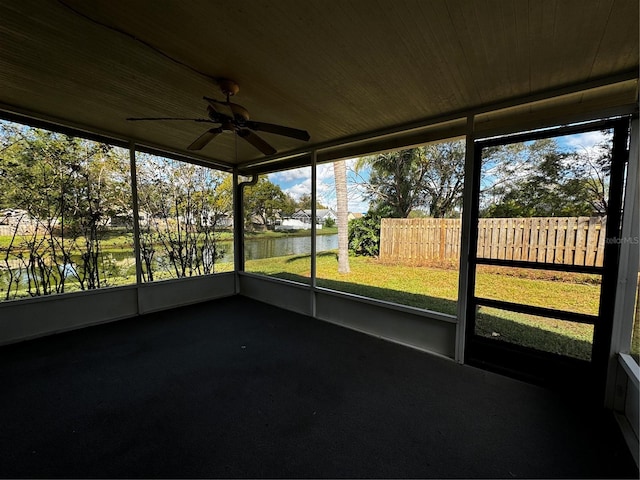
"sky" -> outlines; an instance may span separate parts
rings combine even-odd
[[[269,180],[278,185],[293,198],[297,200],[304,194],[311,195],[311,166],[302,168],[272,173],[268,175]],[[364,194],[362,183],[368,181],[369,171],[365,169],[357,173],[355,171],[355,164],[358,159],[347,159],[347,166],[349,205],[349,212],[367,213],[369,203]],[[336,209],[335,186],[332,163],[318,164],[317,171],[317,197],[319,202],[335,210]],[[598,143],[602,141],[605,137],[601,131],[592,131],[584,133],[569,135],[556,138],[561,149],[567,151],[581,151],[591,152]]]
[[[606,139],[606,135],[599,130],[593,131],[579,134],[569,135],[558,141],[561,147],[576,151],[583,151],[592,152],[595,146]]]
[[[311,167],[302,168],[272,173],[268,175],[269,180],[278,185],[293,198],[297,200],[304,194],[311,195]],[[369,168],[364,168],[355,173],[356,158],[347,159],[348,205],[350,212],[367,213],[369,206],[369,201],[365,197],[363,184],[369,180]],[[333,163],[325,163],[317,166],[317,198],[320,203],[336,210],[335,186],[333,170]],[[556,138],[561,149],[569,151],[578,151],[584,153],[592,153],[596,145],[604,139],[605,135],[601,131],[597,130],[589,132],[560,137]],[[0,125],[5,124],[13,125],[12,122],[0,121]]]
[[[268,175],[269,180],[278,185],[287,193],[297,200],[304,194],[311,195],[311,166],[296,169],[272,173]],[[368,180],[368,170],[364,170],[356,174],[354,170],[356,159],[347,159],[347,180],[349,212],[367,213],[369,201],[364,198],[361,182]],[[335,210],[336,206],[335,186],[333,168],[333,163],[325,163],[317,166],[317,196],[318,202]]]

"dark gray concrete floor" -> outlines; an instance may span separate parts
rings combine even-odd
[[[611,415],[541,388],[436,357],[238,296],[94,327],[0,348],[0,477],[128,478],[188,477],[441,478],[637,478],[638,472]]]

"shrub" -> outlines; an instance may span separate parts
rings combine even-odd
[[[362,217],[350,221],[348,230],[349,250],[352,255],[357,255],[377,257],[379,253],[380,237],[380,230],[381,216],[368,213]]]

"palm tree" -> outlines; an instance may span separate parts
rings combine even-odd
[[[338,273],[350,273],[348,254],[348,210],[346,165],[344,159],[333,163],[336,192],[337,208],[338,244]]]

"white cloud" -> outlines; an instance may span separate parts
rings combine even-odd
[[[604,153],[603,149],[599,145],[606,141],[611,147],[611,135],[608,135],[600,131],[592,131],[566,137],[565,145],[570,149],[568,150],[578,154],[582,160],[588,163],[598,158]],[[594,168],[592,164],[590,168]]]
[[[310,178],[311,174],[311,167],[303,167],[303,168],[281,171],[268,174],[269,180],[276,183],[279,182],[288,182],[300,179]]]
[[[317,178],[319,182],[326,180],[333,180],[334,176],[333,167],[333,163],[324,163],[326,164],[321,164],[317,166],[316,172]]]
[[[296,184],[284,190],[289,195],[296,200],[299,200],[301,196],[305,194],[310,195],[311,193],[311,179],[307,178],[302,182]]]
[[[596,145],[606,140],[608,136],[599,130],[597,131],[592,131],[579,134],[576,134],[564,137],[563,142],[567,147],[578,152],[585,151],[591,153],[594,149]]]

